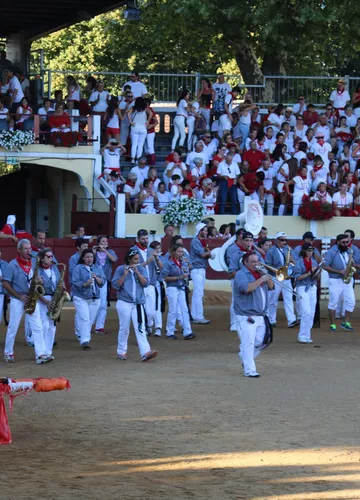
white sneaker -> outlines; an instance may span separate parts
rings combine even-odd
[[[154,334],[155,337],[161,337],[161,330],[160,328],[156,328]]]
[[[233,332],[237,332],[237,330],[236,325],[232,324],[230,327],[230,331]]]
[[[252,378],[259,378],[260,376],[260,374],[256,372],[252,372],[248,374],[245,374],[245,377]]]
[[[39,356],[36,360],[36,364],[38,365],[48,363],[54,360],[55,358],[51,356],[50,356],[42,355],[44,356]]]
[[[193,323],[198,324],[209,324],[210,322],[211,321],[204,318],[203,318],[199,320],[193,320]]]

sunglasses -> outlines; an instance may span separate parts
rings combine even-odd
[[[47,254],[44,256],[50,259],[54,258],[53,257],[53,255],[47,255]]]
[[[204,138],[211,138],[211,136],[204,136]]]
[[[300,98],[297,100],[306,100],[304,98]]]
[[[126,96],[129,98],[133,98],[135,96],[131,95]]]
[[[298,117],[297,121],[303,121],[303,119],[299,118]]]
[[[280,239],[279,237],[278,241],[283,242],[287,242],[287,239]]]

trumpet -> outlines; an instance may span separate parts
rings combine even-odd
[[[278,284],[281,288],[288,289],[289,289],[282,281],[287,278],[279,279],[276,275],[276,282],[274,281],[274,277],[270,275],[270,273],[266,270],[270,268],[271,271],[277,273],[283,268],[281,268],[277,271],[276,268],[272,268],[272,267],[265,264],[259,263],[260,264],[256,266],[256,270],[257,270],[263,274],[269,276],[272,280],[274,284]],[[292,292],[297,298],[302,299],[302,296],[295,291],[293,290]],[[282,272],[280,272],[280,276],[283,276]]]

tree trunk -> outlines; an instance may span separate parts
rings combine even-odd
[[[261,69],[265,77],[265,89],[263,95],[263,101],[266,103],[282,103],[287,100],[286,97],[288,93],[288,79],[271,78],[271,76],[285,76],[286,74],[287,52],[282,51],[275,54],[273,53],[265,53]]]
[[[245,83],[249,85],[263,85],[263,74],[259,65],[254,49],[246,42],[242,43],[238,43],[234,44],[234,48],[235,58],[238,66],[240,70],[242,76]]]

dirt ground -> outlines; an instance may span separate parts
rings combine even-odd
[[[0,449],[1,500],[69,499],[88,500],[136,499],[273,500],[360,499],[359,379],[360,317],[358,310],[354,321],[356,332],[329,333],[326,317],[326,303],[322,305],[322,327],[313,334],[315,345],[296,344],[296,331],[285,328],[284,315],[280,310],[274,344],[258,358],[259,379],[244,379],[237,355],[238,343],[236,334],[228,332],[228,307],[222,295],[211,294],[205,314],[212,321],[209,326],[195,325],[196,341],[151,339],[152,347],[159,350],[159,357],[148,363],[141,363],[134,336],[131,337],[127,362],[116,360],[117,319],[113,304],[109,311],[108,334],[93,338],[93,351],[81,351],[73,333],[73,309],[64,311],[58,335],[59,344],[55,351],[56,361],[48,365],[35,366],[32,349],[24,345],[23,330],[19,331],[16,348],[16,363],[12,365],[1,364],[0,377],[64,376],[70,379],[73,390],[46,394],[31,393],[16,399],[10,418],[13,443]],[[0,336],[2,351],[4,328],[2,324]]]

